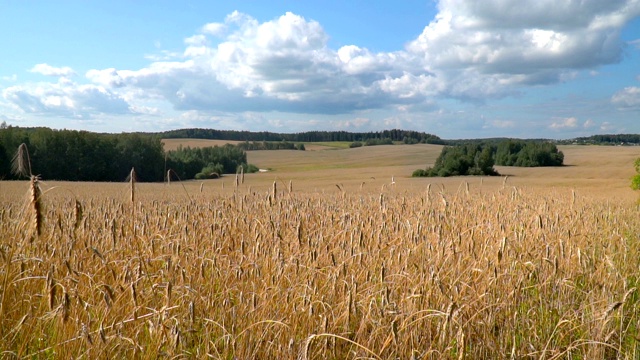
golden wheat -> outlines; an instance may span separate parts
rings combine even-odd
[[[28,229],[21,227],[19,202],[8,196],[2,199],[0,287],[0,347],[8,358],[66,358],[89,357],[126,358],[183,357],[313,359],[336,358],[416,359],[573,358],[638,358],[638,350],[640,241],[640,214],[632,199],[626,202],[608,202],[563,190],[547,191],[509,187],[478,191],[474,186],[453,193],[429,191],[413,193],[396,189],[382,193],[335,191],[320,193],[297,192],[277,197],[275,181],[272,190],[266,186],[242,195],[192,183],[190,198],[161,185],[135,184],[137,215],[132,220],[128,205],[114,199],[122,198],[122,188],[97,183],[71,203],[58,192],[47,193],[47,207],[41,209],[43,218],[62,220],[43,229],[47,241],[28,241]]]

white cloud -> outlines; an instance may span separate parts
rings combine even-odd
[[[371,124],[371,120],[367,118],[356,118],[352,119],[331,121],[331,128],[337,129],[345,131],[360,131],[367,128]]]
[[[139,114],[157,116],[162,114],[162,112],[158,107],[140,106],[132,105],[129,107],[132,113]]]
[[[640,109],[640,87],[627,87],[613,95],[611,100],[614,104],[620,108],[635,109]]]
[[[491,94],[503,94],[509,86],[518,85],[554,83],[562,80],[565,72],[577,69],[591,68],[617,62],[621,59],[623,46],[619,33],[624,24],[640,14],[640,2],[632,0],[601,1],[597,0],[558,2],[554,0],[543,0],[524,3],[519,0],[441,0],[438,5],[440,14],[427,26],[419,37],[408,45],[408,51],[423,58],[426,63],[445,72],[453,89],[452,96],[480,97],[487,91]],[[466,83],[471,79],[472,86],[459,86],[459,82]],[[457,72],[465,75],[457,77]]]
[[[93,82],[104,86],[115,87],[120,87],[124,85],[124,81],[120,76],[115,68],[108,68],[110,69],[98,70],[90,70],[86,73],[86,77]]]
[[[610,131],[614,129],[613,125],[609,122],[603,122],[600,127],[600,130],[603,131]]]
[[[596,123],[591,119],[589,119],[584,122],[583,127],[586,129],[590,129],[595,127],[596,125]]]
[[[54,67],[44,63],[34,65],[34,67],[29,71],[35,73],[39,73],[46,76],[63,77],[69,77],[75,75],[75,73],[73,69],[69,67]]]
[[[216,36],[222,36],[225,32],[227,28],[226,24],[220,23],[207,23],[209,24],[205,24],[201,29],[201,32],[205,34]]]
[[[121,114],[130,113],[129,106],[124,99],[100,86],[92,85],[81,85],[65,81],[61,81],[57,83],[40,83],[26,86],[22,85],[9,87],[3,90],[3,98],[26,113],[51,115],[56,116],[65,116],[84,119],[100,113]]]
[[[164,50],[160,50],[160,53],[152,54],[148,54],[144,55],[144,58],[148,60],[156,62],[157,61],[168,61],[178,59],[182,57],[182,53],[180,53],[173,51]]]
[[[8,125],[12,125],[21,123],[25,121],[24,117],[11,115],[0,114],[0,122],[4,122]]]
[[[223,22],[210,22],[184,39],[184,52],[164,52],[146,57],[154,62],[140,69],[93,69],[84,75],[93,85],[84,85],[74,82],[6,88],[3,97],[26,111],[59,113],[62,109],[87,115],[92,111],[121,113],[125,111],[154,115],[171,107],[180,112],[194,111],[199,114],[226,113],[243,114],[250,112],[270,111],[323,114],[350,114],[361,110],[382,109],[404,110],[435,109],[437,101],[450,98],[476,102],[518,94],[528,85],[571,81],[581,69],[594,70],[599,66],[620,61],[622,53],[621,29],[633,17],[640,15],[640,3],[636,0],[592,0],[561,2],[554,0],[531,1],[525,5],[519,0],[440,0],[438,6],[439,12],[416,39],[394,52],[373,52],[356,44],[333,49],[329,47],[329,36],[320,23],[289,12],[270,21],[260,22],[248,15],[236,11],[226,16]],[[31,71],[51,76],[68,77],[74,74],[72,68],[38,64]],[[630,90],[615,95],[611,101],[621,107],[637,106],[637,97]],[[555,129],[579,126],[561,119],[550,125]],[[94,96],[80,105],[79,98],[91,91]],[[495,122],[493,127],[510,126],[509,122]],[[94,106],[99,98],[104,100],[101,106]]]
[[[424,71],[416,74],[402,70],[404,60],[397,54],[372,54],[365,49],[346,47],[336,52],[327,47],[328,36],[317,22],[289,13],[271,21],[259,23],[249,16],[236,12],[227,17],[225,24],[229,32],[224,40],[213,46],[208,45],[203,33],[186,39],[187,47],[183,55],[186,60],[179,62],[156,62],[141,70],[91,70],[86,75],[92,82],[105,86],[145,89],[146,95],[153,94],[172,103],[176,109],[188,110],[253,111],[273,110],[314,113],[345,113],[360,109],[383,107],[393,104],[418,103],[437,93],[434,79]],[[209,32],[212,27],[206,25],[202,32]]]
[[[1,78],[3,81],[12,82],[16,82],[18,78],[17,74],[13,74],[10,76],[4,76]]]
[[[552,129],[572,129],[578,127],[578,120],[574,117],[568,117],[570,118],[559,119],[553,122],[549,127]]]
[[[201,34],[197,34],[187,38],[184,41],[185,44],[192,46],[203,46],[207,44],[207,39],[205,35]]]

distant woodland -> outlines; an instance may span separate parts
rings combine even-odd
[[[411,144],[425,143],[447,145],[433,168],[415,170],[414,176],[446,176],[457,175],[494,174],[493,165],[522,166],[558,166],[563,164],[563,155],[554,144],[640,145],[640,135],[629,134],[611,135],[601,135],[554,142],[545,139],[531,140],[518,140],[501,138],[477,140],[444,140],[435,135],[422,132],[395,129],[376,132],[314,131],[299,133],[282,133],[203,129],[186,129],[155,133],[138,133],[104,134],[81,131],[12,127],[3,122],[0,126],[0,179],[17,179],[11,172],[11,160],[20,144],[25,143],[29,150],[33,173],[42,175],[42,179],[80,181],[123,181],[134,167],[139,181],[159,182],[166,180],[168,172],[181,179],[203,178],[237,172],[241,167],[246,172],[256,171],[257,167],[247,164],[246,151],[259,150],[305,150],[304,142],[350,142],[352,147],[392,144],[396,143]],[[181,148],[171,151],[165,151],[161,140],[167,138],[192,138],[243,141],[238,144],[195,149]]]
[[[335,131],[314,131],[295,133],[252,132],[246,131],[221,130],[209,129],[199,129],[183,129],[157,133],[157,135],[163,138],[188,138],[209,139],[243,141],[254,141],[258,142],[267,141],[310,142],[331,142],[335,141],[346,142],[365,142],[371,139],[389,139],[396,142],[415,143],[445,144],[445,141],[435,135],[422,132],[395,129],[376,132],[357,132]]]
[[[635,146],[640,145],[640,134],[611,134],[609,135],[595,135],[587,137],[579,137],[574,139],[561,141],[560,143],[565,144],[599,145],[620,145]]]
[[[443,143],[439,137],[421,132],[398,130],[365,133],[331,132],[311,132],[292,134],[285,134],[264,132],[228,131],[208,129],[188,129],[157,133],[136,133],[106,134],[69,130],[55,130],[47,128],[21,128],[1,124],[0,129],[0,179],[17,179],[11,172],[11,160],[20,144],[25,143],[29,150],[33,173],[42,175],[42,179],[78,181],[123,181],[134,167],[139,181],[156,182],[164,181],[168,175],[183,179],[216,177],[226,173],[235,173],[242,167],[245,172],[257,171],[257,167],[247,164],[246,150],[279,150],[284,149],[305,150],[303,142],[348,141],[364,141],[371,145],[401,140],[407,143]],[[236,145],[217,146],[206,148],[180,148],[170,151],[165,151],[161,142],[162,138],[191,138],[245,141]]]
[[[241,165],[246,171],[256,168],[248,166],[245,151],[238,147],[231,145],[192,149],[183,147],[173,151],[164,151],[160,136],[135,133],[111,134],[99,134],[85,131],[57,130],[46,128],[29,128],[5,127],[0,130],[0,179],[16,179],[11,170],[11,159],[22,142],[27,145],[33,174],[38,175],[47,180],[92,181],[123,181],[134,167],[138,181],[149,182],[162,182],[171,169],[171,176],[183,179],[192,179],[199,175],[204,178],[212,174],[235,173]]]
[[[495,165],[526,167],[563,166],[564,154],[552,143],[543,141],[506,139],[498,141],[470,141],[452,146],[445,146],[433,167],[415,170],[412,175],[416,177],[440,177],[474,175],[500,175],[493,167]]]

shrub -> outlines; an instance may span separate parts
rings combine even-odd
[[[429,169],[425,170],[426,169],[417,169],[412,173],[412,177],[425,177],[429,176]]]
[[[247,173],[255,173],[259,171],[259,168],[256,166],[252,164],[243,164],[244,172]]]
[[[222,173],[224,173],[224,168],[222,164],[211,164],[211,163],[205,167],[198,173],[195,176],[196,179],[212,179],[219,178]]]
[[[376,139],[378,138],[370,138],[372,139],[367,139],[364,144],[366,146],[386,145],[392,145],[393,143],[392,139],[390,138]]]

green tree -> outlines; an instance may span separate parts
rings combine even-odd
[[[162,142],[158,138],[137,134],[121,134],[117,136],[118,141],[117,146],[119,158],[118,164],[119,164],[118,174],[124,174],[123,179],[131,168],[135,168],[138,177],[140,181],[162,181],[164,177],[164,154]]]
[[[2,144],[1,142],[0,145],[0,180],[4,179],[5,177],[9,175],[11,168],[10,163],[10,159],[7,155],[7,154],[6,150]]]
[[[446,177],[451,176],[478,175],[495,175],[499,174],[494,170],[494,148],[486,144],[464,144],[466,145],[449,146],[445,146],[436,161],[433,168],[430,168],[423,171],[420,169],[413,172],[412,176]]]
[[[495,154],[495,164],[506,166],[532,167],[549,166],[559,166],[563,165],[564,156],[562,152],[557,149],[556,145],[548,142],[533,141],[513,140],[509,139],[498,144]]]

